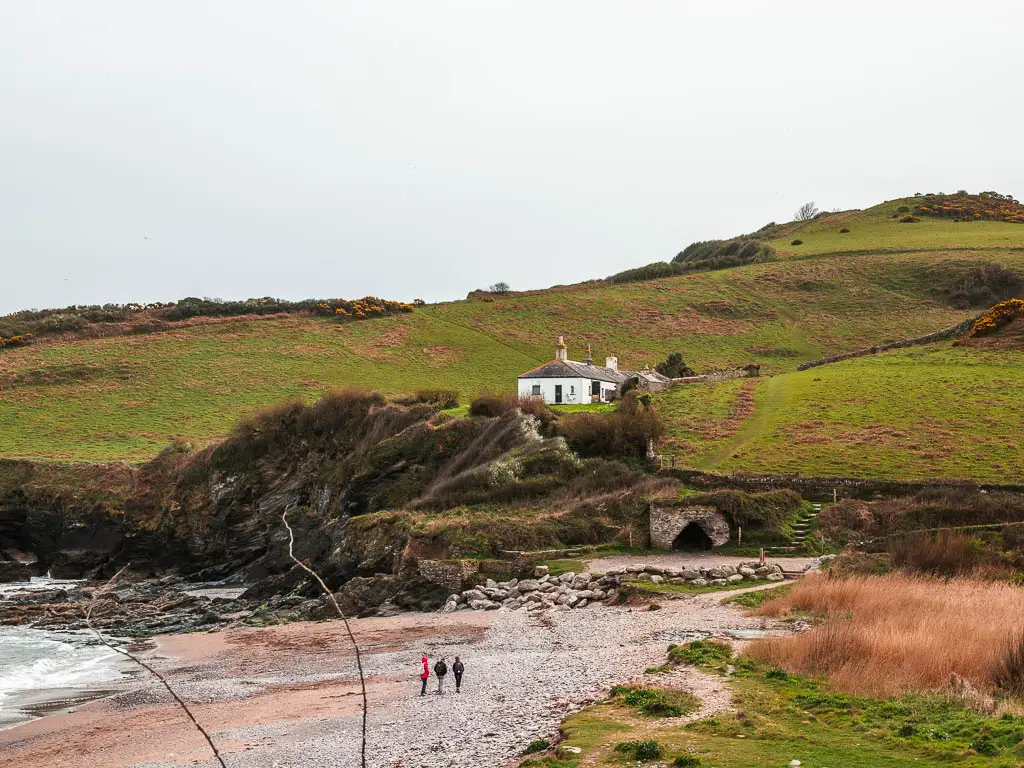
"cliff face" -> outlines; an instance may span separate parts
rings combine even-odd
[[[437,590],[421,580],[412,565],[416,557],[448,558],[467,552],[465,526],[440,524],[448,510],[474,504],[488,506],[488,521],[474,546],[505,545],[511,529],[494,525],[492,507],[497,502],[545,497],[593,475],[597,495],[634,483],[635,475],[619,465],[620,473],[576,459],[561,440],[540,438],[533,419],[515,410],[493,419],[446,419],[429,405],[396,406],[371,393],[336,393],[311,406],[289,403],[266,411],[239,425],[225,442],[198,452],[175,446],[139,468],[117,465],[39,465],[26,462],[0,462],[0,561],[29,563],[32,570],[60,577],[103,576],[131,561],[133,570],[149,576],[173,571],[197,580],[235,578],[254,585],[253,594],[274,594],[293,588],[303,580],[287,556],[287,534],[280,517],[286,511],[295,535],[295,555],[315,565],[333,590],[344,584],[357,608],[368,590],[399,603]],[[561,541],[576,537],[591,544],[618,531],[596,521],[610,516],[604,500],[582,512],[571,510],[529,534]]]

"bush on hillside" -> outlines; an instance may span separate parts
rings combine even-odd
[[[728,518],[733,525],[770,530],[776,530],[794,514],[802,505],[803,501],[800,495],[788,489],[754,493],[730,489],[726,489],[687,497],[688,502],[698,505],[715,507]]]
[[[800,239],[794,239],[791,243],[792,246],[798,246],[803,244],[803,241]]]
[[[985,336],[993,333],[1017,318],[1024,317],[1024,299],[1014,298],[1000,303],[994,306],[977,319],[968,332],[967,337]]]
[[[851,230],[847,227],[843,227],[838,231],[841,233],[849,233],[850,231]]]
[[[998,193],[993,191],[983,192],[977,195],[971,195],[962,190],[952,195],[928,194],[916,209],[916,214],[965,221],[991,220],[1012,223],[1024,223],[1024,206],[1011,196]]]
[[[685,362],[681,352],[671,352],[665,361],[656,365],[655,370],[659,373],[669,378],[678,378],[694,376],[694,372]]]
[[[564,437],[572,449],[583,457],[605,457],[620,458],[645,456],[650,442],[659,440],[665,429],[662,421],[650,406],[644,404],[635,392],[629,392],[620,400],[617,409],[609,413],[584,412],[560,415],[554,426],[555,433]]]
[[[776,254],[772,247],[757,239],[744,237],[727,240],[716,240],[695,242],[688,246],[673,259],[674,264],[700,265],[706,268],[721,268],[774,260]]]
[[[470,416],[494,418],[517,409],[526,414],[536,416],[545,424],[553,420],[554,415],[541,398],[525,396],[519,396],[513,393],[496,394],[492,393],[484,393],[471,401],[469,412]]]
[[[370,297],[351,301],[340,299],[289,301],[268,297],[231,301],[206,298],[186,297],[175,303],[79,305],[37,311],[27,310],[0,317],[0,337],[38,335],[52,335],[71,332],[84,332],[91,326],[98,326],[108,334],[144,333],[159,330],[167,324],[199,317],[219,318],[251,315],[256,316],[291,314],[328,316],[342,321],[357,320],[413,311],[413,305]]]
[[[1013,297],[1024,296],[1024,274],[994,262],[989,262],[970,269],[955,280],[951,286],[944,292],[948,294],[950,303],[954,308],[963,309],[978,307],[990,307]]]
[[[910,209],[907,205],[902,205],[897,208],[897,213],[903,214],[910,213]]]
[[[441,409],[449,409],[458,406],[459,400],[459,393],[454,390],[420,390],[406,397],[396,399],[397,403],[408,405],[417,404],[427,404],[434,405]]]
[[[903,216],[899,218],[899,223],[916,223],[921,221],[920,217],[910,214]]]

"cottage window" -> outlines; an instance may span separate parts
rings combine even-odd
[[[574,390],[575,390],[574,386],[570,386],[570,394],[574,394]]]
[[[541,394],[541,385],[537,384],[533,384],[535,385],[532,385],[532,394],[536,396],[542,395]]]

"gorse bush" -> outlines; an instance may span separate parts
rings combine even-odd
[[[916,212],[921,215],[966,221],[991,220],[1013,223],[1024,223],[1024,206],[1011,196],[991,191],[973,195],[961,191],[953,195],[933,194],[927,195],[917,207]]]
[[[921,218],[917,216],[910,214],[902,216],[897,220],[901,223],[916,223],[921,221]]]
[[[794,239],[791,243],[792,246],[798,246],[803,244],[803,243],[802,239]]]
[[[177,302],[141,304],[74,305],[58,309],[23,311],[0,317],[0,337],[20,336],[24,337],[86,332],[93,328],[107,335],[154,332],[163,329],[167,324],[201,317],[216,318],[289,314],[327,316],[341,321],[358,320],[413,311],[413,305],[370,297],[355,300],[333,299],[312,299],[292,301],[267,297],[233,301],[206,298],[186,297]]]
[[[977,319],[967,334],[968,338],[992,334],[1015,319],[1024,317],[1024,299],[1014,298],[1001,302],[994,306]]]

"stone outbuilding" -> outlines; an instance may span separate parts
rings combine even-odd
[[[650,513],[650,537],[652,549],[677,550],[709,549],[727,544],[730,537],[730,528],[725,516],[713,507],[668,502],[651,505]]]

